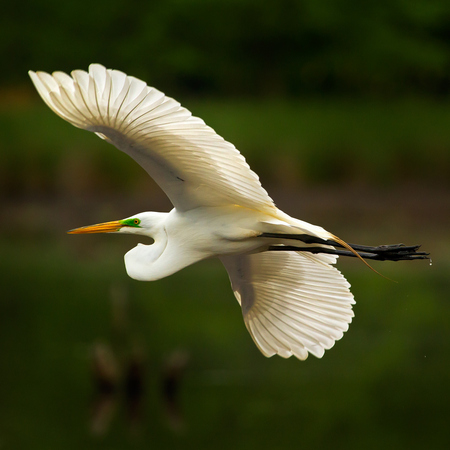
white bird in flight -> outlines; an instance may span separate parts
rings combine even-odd
[[[134,234],[152,237],[154,241],[151,245],[139,244],[124,255],[127,274],[136,280],[151,281],[166,277],[198,261],[218,256],[228,272],[234,294],[241,306],[245,324],[257,347],[267,357],[277,354],[285,358],[292,356],[304,361],[310,353],[319,358],[342,337],[353,317],[352,306],[355,302],[345,278],[334,266],[339,255],[382,260],[423,259],[428,255],[417,251],[418,246],[407,247],[402,245],[371,247],[348,244],[322,228],[291,217],[278,209],[238,150],[180,104],[144,82],[120,71],[107,69],[100,64],[91,64],[88,72],[76,70],[69,75],[62,73],[28,72],[42,99],[55,113],[73,125],[93,132],[133,158],[164,190],[175,208],[168,212],[143,212],[124,219],[76,229],[69,233],[93,233],[108,232]]]

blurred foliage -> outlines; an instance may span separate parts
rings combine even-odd
[[[154,0],[150,2],[115,0],[64,2],[54,0],[24,1],[8,5],[0,16],[0,54],[8,66],[0,74],[0,187],[6,194],[93,191],[110,186],[142,188],[142,172],[132,168],[118,152],[91,150],[106,145],[58,121],[44,105],[34,107],[29,98],[39,101],[26,74],[28,69],[69,71],[99,62],[140,78],[177,99],[239,148],[263,180],[293,186],[300,180],[333,183],[345,181],[364,183],[430,182],[447,185],[450,175],[450,137],[447,101],[450,90],[450,3],[444,0],[385,0],[360,2],[356,0],[282,0],[275,2],[248,0]],[[275,168],[272,161],[274,153],[279,157]]]
[[[56,0],[24,1],[8,4],[0,16],[0,53],[8,69],[1,72],[0,83],[25,83],[27,70],[69,70],[86,67],[90,62],[99,62],[137,76],[175,95],[185,92],[190,94],[247,95],[294,95],[302,93],[373,93],[387,95],[409,92],[424,92],[436,95],[448,94],[450,89],[450,3],[445,0],[380,0],[376,1],[340,0],[281,0],[274,2],[255,0],[155,0],[150,2],[111,0],[64,2]]]
[[[295,190],[302,184],[344,184],[397,186],[403,183],[447,186],[450,178],[450,110],[445,103],[421,99],[413,99],[387,102],[332,99],[325,101],[311,99],[299,102],[268,99],[264,100],[191,100],[183,103],[239,149],[267,185],[280,185]],[[122,193],[150,193],[152,186],[146,173],[125,155],[95,136],[75,128],[61,120],[43,102],[24,108],[0,110],[0,189],[6,196],[29,195],[78,195],[85,193],[114,192],[116,196]]]
[[[255,347],[244,326],[239,307],[232,294],[226,273],[218,262],[201,263],[168,278],[151,284],[133,281],[126,276],[120,256],[131,245],[130,239],[107,236],[68,237],[54,238],[47,233],[36,239],[17,238],[8,234],[1,238],[0,272],[12,294],[0,296],[0,333],[2,369],[0,421],[1,439],[6,448],[122,449],[127,448],[216,449],[283,448],[327,448],[346,449],[377,448],[448,449],[448,356],[450,349],[448,286],[448,261],[440,264],[387,264],[381,269],[399,283],[393,283],[374,274],[356,261],[349,262],[345,270],[357,299],[355,318],[344,338],[320,360],[310,356],[304,363],[294,359],[264,358]],[[92,435],[93,407],[95,385],[90,366],[90,353],[99,340],[126,360],[136,344],[145,357],[145,374],[141,413],[136,417],[130,417],[121,398],[117,400],[101,435]],[[176,349],[183,349],[191,357],[180,383],[177,399],[182,427],[174,429],[161,392],[161,382],[167,357]],[[122,327],[115,322],[114,287],[123,291]]]
[[[450,177],[450,3],[446,0],[283,0],[268,2],[257,0],[110,0],[66,2],[24,0],[3,5],[0,17],[0,53],[4,64],[0,76],[0,186],[2,200],[0,279],[1,406],[0,411],[0,446],[17,449],[62,448],[222,448],[448,448],[448,413],[449,291],[448,189]],[[357,300],[355,320],[345,338],[321,360],[310,357],[306,362],[262,357],[247,334],[223,268],[209,261],[149,285],[127,278],[121,259],[133,239],[54,237],[70,227],[131,215],[137,203],[153,208],[163,196],[137,164],[96,137],[64,123],[39,100],[26,74],[29,69],[46,71],[84,69],[92,62],[123,70],[174,96],[244,153],[253,169],[275,188],[288,187],[289,195],[277,198],[308,222],[316,219],[342,237],[378,244],[386,239],[420,241],[433,256],[433,264],[375,266],[398,285],[373,274],[361,265],[340,260]],[[125,359],[136,346],[146,356],[142,416],[133,430],[121,397],[114,405],[104,436],[91,437],[94,389],[90,356],[99,341]],[[160,385],[168,355],[181,346],[191,357],[178,397],[186,428],[172,429]],[[115,327],[113,289],[125,292],[128,324],[119,334]],[[380,184],[378,206],[363,187]],[[328,185],[308,190],[296,189],[300,183]],[[343,183],[354,183],[349,196],[341,189]]]

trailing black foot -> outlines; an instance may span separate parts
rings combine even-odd
[[[361,258],[368,259],[385,261],[415,260],[418,259],[429,259],[429,253],[416,251],[420,248],[420,245],[407,246],[403,244],[383,245],[374,247],[355,244],[347,244],[358,253]],[[291,234],[263,233],[259,237],[278,238],[301,241],[306,244],[319,244],[340,248],[332,248],[308,246],[309,247],[278,245],[273,245],[269,247],[268,251],[300,251],[312,253],[321,253],[355,257],[358,256],[348,250],[343,250],[344,246],[337,242],[330,240],[324,240],[317,237],[304,234]]]

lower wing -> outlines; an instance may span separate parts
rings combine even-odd
[[[241,305],[245,324],[258,348],[267,358],[276,354],[287,358],[293,355],[303,361],[310,353],[319,358],[342,337],[353,317],[352,305],[355,301],[349,289],[350,285],[339,271],[331,265],[336,262],[337,257],[328,255],[311,255],[300,252],[269,252],[223,257],[221,260],[228,272],[235,295]]]

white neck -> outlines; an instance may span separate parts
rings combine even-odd
[[[135,217],[141,218],[142,228],[130,229],[125,232],[129,233],[145,235],[154,239],[154,243],[150,245],[139,244],[135,247],[126,253],[124,257],[126,269],[129,276],[134,279],[144,281],[152,281],[167,276],[167,271],[161,263],[161,257],[166,249],[168,241],[168,238],[164,224],[168,213],[158,213],[150,212],[136,215]]]

